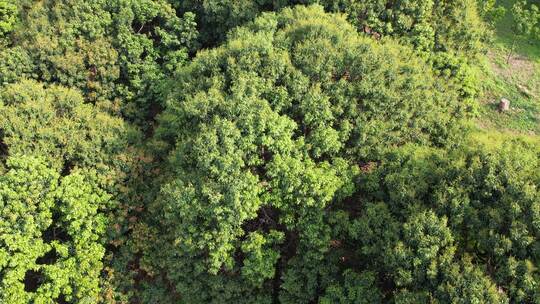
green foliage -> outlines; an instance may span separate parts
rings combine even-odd
[[[34,64],[32,72],[38,80],[55,83],[70,87],[77,88],[84,92],[88,99],[93,101],[107,99],[113,97],[112,81],[119,78],[119,69],[116,63],[118,54],[111,45],[110,41],[104,37],[105,27],[111,23],[111,16],[101,8],[105,1],[72,1],[68,4],[54,1],[46,1],[32,4],[25,10],[19,30],[14,33],[16,45],[21,47],[28,53]]]
[[[425,73],[428,68],[407,49],[391,43],[380,45],[358,35],[341,17],[325,15],[320,8],[312,7],[313,13],[304,13],[305,9],[285,10],[277,18],[270,14],[260,18],[249,26],[231,34],[231,39],[224,48],[201,53],[191,66],[180,71],[174,86],[179,86],[173,99],[180,99],[186,102],[171,104],[162,121],[161,136],[168,137],[170,132],[177,138],[184,137],[175,131],[184,128],[180,119],[187,119],[192,115],[201,117],[222,113],[229,116],[240,114],[223,112],[222,99],[230,99],[239,104],[237,111],[243,110],[242,103],[253,108],[251,99],[272,111],[282,115],[278,124],[296,129],[295,137],[303,133],[306,148],[312,156],[317,158],[342,154],[368,155],[384,146],[415,140],[429,142],[434,137],[442,139],[450,132],[447,115],[467,116],[467,109],[457,102],[453,92]],[[299,22],[307,18],[312,25],[306,26]],[[293,22],[299,26],[288,26]]]
[[[534,39],[540,39],[540,3],[534,0],[530,1],[521,0],[523,1],[517,1],[512,8],[512,12],[514,19],[515,25],[515,29],[518,34],[533,38]]]
[[[110,198],[96,183],[95,173],[77,170],[62,178],[40,159],[28,156],[12,156],[7,161],[8,172],[0,178],[0,273],[2,273],[0,285],[0,301],[7,303],[49,303],[60,300],[81,303],[96,303],[99,290],[99,277],[105,250],[100,240],[105,228],[105,217],[99,212]]]
[[[162,81],[170,72],[187,59],[188,52],[194,48],[193,41],[197,35],[193,14],[187,13],[183,17],[178,17],[175,10],[163,0],[153,0],[137,1],[132,0],[112,1],[54,1],[49,0],[27,4],[19,29],[14,34],[12,44],[23,49],[24,55],[18,48],[14,54],[2,52],[6,58],[5,68],[15,68],[6,75],[0,68],[0,80],[11,83],[23,76],[50,83],[54,83],[81,90],[86,100],[100,105],[113,112],[121,111],[126,116],[142,124],[147,116],[154,115],[150,109],[159,106],[158,97],[158,89]],[[23,62],[26,69],[19,69]]]
[[[393,153],[383,165],[371,176],[366,177],[362,193],[374,193],[370,200],[385,201],[375,212],[368,208],[359,221],[359,233],[353,234],[364,244],[359,253],[365,258],[379,261],[375,265],[390,273],[398,273],[393,279],[394,284],[414,290],[414,286],[432,286],[431,295],[446,302],[468,298],[482,302],[499,303],[505,301],[506,295],[513,302],[531,303],[538,301],[536,276],[537,246],[536,211],[539,207],[539,147],[515,140],[493,151],[482,147],[471,149],[462,148],[452,152],[435,151],[416,149]],[[388,218],[390,228],[384,229],[377,225],[375,218]],[[416,208],[430,208],[429,217],[425,218]],[[404,222],[402,236],[397,235],[400,221]],[[456,288],[457,285],[467,286],[467,289]],[[410,270],[408,263],[416,266]],[[408,222],[411,215],[414,221]],[[439,217],[448,220],[435,220]]]
[[[278,231],[273,230],[266,236],[263,235],[257,232],[250,233],[246,241],[242,246],[242,251],[246,256],[242,270],[242,275],[255,286],[260,286],[265,280],[275,278],[275,265],[279,256],[279,252],[271,248],[266,248],[276,242],[282,242],[284,237],[283,233]]]
[[[23,281],[26,271],[36,267],[36,259],[51,249],[51,245],[47,246],[41,238],[42,232],[51,225],[52,219],[51,208],[54,204],[54,195],[58,182],[58,174],[41,163],[37,160],[29,158],[13,158],[8,161],[7,166],[9,171],[0,177],[1,188],[0,193],[1,210],[0,225],[0,268],[2,272],[2,281],[0,287],[0,297],[3,302],[26,303],[30,301],[30,295],[25,292]]]
[[[359,274],[353,272],[353,271],[348,270],[343,274],[344,279],[343,283],[334,285],[327,288],[325,296],[321,298],[320,303],[325,304],[343,303],[370,304],[381,303],[381,297],[380,292],[376,286],[374,286],[376,279],[373,273],[366,272]]]
[[[157,131],[156,152],[168,157],[167,180],[152,207],[152,222],[160,225],[160,239],[154,248],[146,249],[145,258],[151,273],[165,272],[180,294],[187,295],[194,303],[256,300],[266,302],[271,301],[272,280],[282,277],[281,303],[294,303],[311,301],[319,296],[319,291],[334,284],[331,279],[340,272],[334,265],[336,257],[327,257],[332,231],[325,211],[333,202],[351,195],[353,177],[359,172],[356,163],[380,157],[387,148],[409,142],[442,145],[450,138],[456,124],[455,116],[466,115],[453,92],[430,75],[429,68],[408,49],[391,42],[380,45],[368,38],[360,36],[342,16],[326,14],[320,6],[285,8],[280,14],[265,14],[246,26],[235,30],[223,47],[198,53],[192,64],[180,70],[170,84],[169,100]],[[275,247],[282,242],[284,248],[297,247],[296,255]],[[436,240],[451,243],[444,229]],[[241,298],[250,285],[252,298]],[[164,263],[150,262],[158,254]],[[428,256],[423,267],[428,271],[430,261]],[[403,272],[412,271],[412,266],[405,266]],[[226,288],[226,296],[216,296]],[[392,257],[399,261],[399,252]]]
[[[127,129],[122,120],[112,117],[89,104],[85,104],[82,96],[78,91],[57,86],[46,88],[42,84],[32,81],[24,81],[6,86],[0,92],[0,116],[4,119],[0,120],[0,135],[10,154],[36,154],[47,158],[56,168],[65,170],[75,167],[90,167],[107,170],[114,166],[114,161],[111,157],[125,149],[126,143]]]
[[[1,159],[7,162],[6,168],[0,172],[0,198],[2,213],[0,217],[0,248],[2,280],[0,291],[0,302],[17,303],[50,303],[54,301],[64,301],[82,303],[96,303],[100,292],[100,276],[103,268],[102,261],[105,254],[103,239],[106,228],[107,211],[115,204],[111,193],[123,176],[125,162],[120,156],[126,148],[129,131],[121,119],[112,117],[90,104],[85,104],[79,91],[58,86],[47,87],[34,81],[26,80],[8,85],[0,90],[0,113],[3,119],[0,124]]]
[[[332,9],[338,10],[347,13],[350,19],[360,30],[373,31],[383,35],[388,35],[410,39],[412,43],[419,47],[429,49],[434,47],[436,31],[436,23],[432,21],[435,11],[445,4],[444,2],[434,1],[405,1],[394,3],[385,0],[357,1],[343,0],[341,1],[329,0],[323,2]]]
[[[183,1],[177,6],[182,10],[196,12],[203,43],[208,46],[224,40],[228,31],[255,18],[260,11],[275,10],[299,4],[319,3],[328,11],[344,13],[357,30],[377,39],[389,36],[397,39],[402,43],[414,46],[420,55],[432,63],[435,73],[446,78],[448,82],[455,86],[465,104],[471,105],[478,92],[479,83],[469,65],[476,65],[477,56],[485,51],[484,43],[491,39],[491,31],[482,18],[495,21],[505,10],[491,1],[464,0],[454,1],[433,0],[425,1],[395,1],[381,0],[359,1],[354,0],[260,1],[224,1],[207,0],[203,1]]]
[[[400,1],[376,0],[363,1],[345,0],[323,0],[319,1],[309,0],[275,1],[268,0],[260,1],[225,1],[206,0],[202,1],[184,1],[178,5],[181,10],[195,12],[199,20],[199,26],[203,34],[203,40],[207,42],[224,40],[227,31],[254,19],[260,11],[277,10],[286,6],[318,3],[322,5],[329,11],[346,13],[350,21],[361,31],[400,38],[414,45],[419,49],[432,51],[461,51],[469,53],[481,51],[482,47],[481,42],[488,36],[488,30],[480,18],[480,14],[493,18],[501,14],[501,10],[495,6],[493,1],[462,0],[454,1],[437,0],[421,1]]]
[[[164,0],[147,0],[141,1],[127,0],[110,4],[105,9],[111,12],[113,29],[110,34],[114,48],[118,53],[118,62],[120,70],[120,81],[119,88],[120,96],[131,102],[125,105],[124,113],[129,117],[141,117],[141,108],[149,111],[151,106],[155,106],[158,99],[160,84],[169,74],[188,59],[188,51],[192,51],[195,47],[194,41],[197,36],[193,14],[187,13],[180,18],[172,7]]]
[[[272,1],[266,0],[261,1],[241,0],[201,0],[187,0],[185,1],[169,1],[181,11],[193,12],[197,18],[198,29],[200,30],[202,35],[200,38],[205,44],[214,44],[225,39],[227,32],[231,29],[244,23],[252,20],[269,5],[272,6]]]
[[[17,7],[12,0],[0,0],[0,38],[1,38],[13,30],[14,25],[17,20],[17,16],[18,12]]]
[[[32,60],[24,48],[16,47],[11,48],[7,48],[0,50],[0,85],[4,86],[5,85],[16,82],[24,78],[31,78],[33,70],[33,64]]]
[[[443,284],[439,285],[435,294],[441,303],[461,303],[465,304],[480,303],[508,303],[508,299],[502,290],[496,286],[484,272],[477,266],[473,264],[470,257],[466,255],[461,260],[455,263],[448,268],[444,270],[444,274]]]
[[[480,79],[475,64],[490,38],[492,26],[514,3],[491,0],[365,0],[222,0],[41,0],[0,1],[0,303],[240,303],[282,304],[305,303],[539,303],[540,221],[540,149],[537,140],[468,134],[466,122],[475,112]],[[517,1],[512,10],[520,36],[537,37],[538,1]]]
[[[390,250],[389,255],[385,262],[389,267],[390,273],[394,273],[392,278],[398,287],[407,287],[408,285],[428,287],[433,280],[437,278],[441,269],[447,268],[452,259],[455,250],[452,245],[453,239],[451,232],[448,228],[446,219],[437,217],[432,211],[427,212],[417,212],[410,216],[403,225],[401,241],[394,245]]]
[[[480,15],[492,25],[499,21],[503,18],[506,13],[506,8],[503,6],[498,4],[496,0],[478,0],[478,6]]]

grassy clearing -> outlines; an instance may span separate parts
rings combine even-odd
[[[516,37],[512,30],[512,23],[511,8],[515,0],[501,0],[500,3],[506,7],[508,13],[497,23],[495,31],[495,39],[483,61],[480,76],[483,89],[483,93],[480,99],[481,104],[478,125],[485,130],[496,129],[505,132],[534,135],[540,135],[540,41],[532,41],[520,37]],[[500,114],[497,107],[501,98],[508,98],[511,102],[511,110]]]
[[[507,131],[500,131],[492,129],[477,129],[474,133],[473,131],[468,139],[471,145],[481,145],[487,149],[494,151],[501,148],[509,139],[522,142],[527,144],[532,147],[536,147],[537,150],[540,154],[540,136],[536,135],[518,134],[516,136],[515,132]]]

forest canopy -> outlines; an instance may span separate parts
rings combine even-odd
[[[257,1],[173,0],[0,0],[0,303],[327,303],[539,303],[540,299],[540,142],[537,137],[480,130],[475,124],[483,108],[479,98],[487,93],[479,72],[495,38],[496,22],[509,15],[516,35],[537,42],[540,22],[539,2],[524,1],[431,0],[427,1],[339,0]]]

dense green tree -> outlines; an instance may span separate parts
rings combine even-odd
[[[404,38],[420,49],[440,51],[477,51],[481,48],[480,43],[486,34],[486,29],[478,15],[477,2],[469,0],[448,1],[444,0],[416,1],[401,1],[397,2],[384,0],[358,1],[340,0],[341,1],[325,0],[328,6],[347,13],[351,21],[361,29],[370,33],[376,33]]]
[[[409,49],[390,42],[380,45],[371,39],[359,35],[343,16],[326,14],[320,5],[283,10],[280,14],[265,14],[246,26],[235,30],[223,47],[199,53],[192,64],[180,70],[170,84],[169,100],[157,131],[156,152],[168,157],[167,174],[159,197],[149,209],[149,226],[160,227],[154,249],[147,248],[143,258],[147,272],[153,274],[164,273],[178,294],[193,303],[270,302],[277,297],[284,303],[308,302],[318,298],[322,290],[335,284],[333,278],[341,272],[336,265],[339,256],[327,256],[332,233],[325,210],[335,201],[350,195],[353,190],[353,177],[358,171],[358,162],[379,158],[387,148],[410,142],[441,145],[451,138],[461,116],[467,116],[467,109],[458,103],[454,92],[431,75],[429,68]]]
[[[487,146],[467,132],[464,122],[474,113],[477,84],[473,65],[490,37],[490,26],[504,11],[495,0],[365,0],[113,0],[0,0],[0,303],[258,303],[267,304],[326,303],[540,303],[540,149],[537,143],[512,137],[502,144]],[[539,0],[516,1],[513,11],[519,35],[537,37]]]
[[[496,14],[497,7],[490,0],[485,3],[474,0],[453,0],[403,1],[375,0],[362,1],[348,0],[298,0],[282,1],[274,0],[252,1],[220,1],[214,0],[194,1],[190,0],[177,3],[180,10],[196,12],[203,40],[207,43],[224,40],[228,30],[252,20],[261,12],[266,11],[278,10],[287,6],[318,3],[322,5],[329,11],[346,13],[350,22],[355,25],[359,31],[363,31],[369,34],[397,37],[409,42],[421,49],[432,51],[462,51],[477,52],[481,50],[481,41],[488,36],[488,30],[480,18],[480,14]]]
[[[377,38],[381,36],[392,36],[407,44],[412,44],[433,66],[435,72],[445,77],[459,87],[460,93],[464,99],[474,98],[477,93],[478,82],[470,69],[470,65],[475,64],[474,59],[485,49],[483,44],[491,38],[490,29],[479,14],[491,14],[492,19],[501,13],[492,5],[472,0],[450,0],[406,1],[372,0],[368,1],[342,0],[322,0],[329,9],[347,13],[351,21],[358,29]]]
[[[0,92],[0,138],[10,154],[36,154],[47,158],[56,168],[67,170],[76,167],[82,167],[95,168],[103,171],[112,169],[115,165],[114,155],[120,154],[127,145],[128,129],[121,119],[113,117],[99,110],[91,104],[85,104],[82,96],[79,91],[58,86],[53,86],[45,88],[43,84],[32,81],[25,81],[5,86]]]
[[[34,81],[25,80],[21,82],[7,85],[0,90],[0,114],[3,118],[0,123],[0,155],[7,166],[0,171],[0,199],[2,203],[0,241],[2,282],[0,302],[17,303],[49,303],[55,300],[82,303],[96,303],[100,290],[100,278],[105,250],[103,237],[106,229],[106,220],[115,204],[113,197],[126,170],[126,161],[122,155],[126,149],[130,132],[121,119],[112,117],[91,104],[86,104],[79,91],[54,85],[47,87]]]
[[[18,47],[11,48],[5,48],[0,50],[0,86],[4,86],[9,84],[14,83],[23,78],[31,78],[33,74],[34,65],[28,53],[24,48]]]
[[[174,88],[168,110],[163,116],[160,136],[166,139],[185,138],[192,130],[181,123],[191,116],[200,117],[192,122],[208,121],[206,116],[215,115],[236,117],[245,107],[254,107],[252,103],[262,103],[263,107],[256,116],[272,110],[268,119],[274,120],[280,131],[292,133],[296,138],[302,135],[310,155],[317,159],[344,154],[365,156],[385,146],[411,141],[426,142],[443,141],[459,118],[468,116],[468,105],[456,102],[455,92],[429,75],[429,69],[407,48],[401,47],[391,42],[380,45],[360,36],[340,17],[332,15],[332,25],[319,6],[309,19],[310,25],[299,24],[295,27],[286,28],[291,19],[309,18],[301,15],[302,7],[273,17],[272,13],[234,32],[225,47],[201,53],[192,65],[180,70],[175,81],[168,86]],[[231,102],[237,103],[236,112],[230,113],[224,107],[232,107]],[[228,132],[229,126],[224,125],[221,132]],[[284,146],[271,149],[291,149]]]
[[[213,46],[224,40],[228,31],[253,19],[262,11],[276,11],[288,6],[317,3],[323,5],[327,11],[345,13],[349,21],[355,26],[356,30],[376,39],[383,37],[393,37],[403,43],[411,45],[427,60],[431,63],[436,73],[445,77],[457,87],[463,99],[469,102],[477,95],[479,83],[470,67],[476,63],[475,58],[485,50],[484,43],[490,40],[491,30],[484,20],[494,20],[502,15],[503,11],[491,1],[465,0],[394,1],[384,0],[359,1],[355,0],[302,0],[280,1],[275,0],[253,1],[227,1],[214,0],[175,2],[181,11],[195,11],[203,44]]]
[[[378,205],[379,213],[366,209],[363,216],[358,219],[359,227],[353,235],[363,244],[367,241],[367,250],[362,246],[358,254],[378,262],[374,264],[378,269],[391,268],[384,271],[390,273],[397,270],[401,276],[392,279],[398,287],[403,278],[409,278],[414,286],[430,286],[412,273],[403,272],[400,265],[409,260],[415,261],[415,271],[421,270],[421,254],[428,254],[430,267],[438,267],[425,273],[438,274],[430,279],[433,286],[432,296],[451,303],[455,299],[464,299],[466,295],[481,302],[501,303],[507,295],[511,302],[532,303],[538,301],[536,268],[537,254],[537,210],[540,202],[539,181],[539,150],[537,146],[514,140],[495,150],[481,146],[477,148],[463,148],[450,152],[436,151],[416,148],[393,153],[380,167],[364,179],[359,190],[367,200],[385,201]],[[428,208],[439,217],[445,217],[444,227],[454,240],[455,253],[460,259],[447,259],[447,265],[439,268],[432,250],[427,247],[407,258],[407,245],[398,257],[406,258],[395,265],[386,255],[391,254],[393,243],[408,242],[404,225],[402,237],[397,233],[400,222],[406,222],[408,217],[418,217],[418,208]],[[423,229],[410,235],[416,237],[421,236],[421,242],[426,242],[432,237],[440,235],[435,228]],[[387,228],[381,228],[376,221],[384,216],[392,224]],[[468,289],[454,289],[456,285],[468,284]],[[446,243],[439,239],[434,243],[438,248]],[[422,236],[422,230],[429,231],[430,237]],[[416,220],[415,225],[422,223]]]
[[[488,275],[481,270],[481,268],[473,264],[469,256],[465,255],[461,260],[454,263],[448,268],[444,270],[442,283],[438,286],[434,297],[441,303],[504,303],[508,303],[508,298],[500,288],[490,279]]]
[[[16,4],[11,0],[2,0],[0,3],[0,38],[1,38],[8,33],[13,30],[14,24],[16,23],[18,10]]]
[[[28,2],[22,14],[21,26],[14,32],[11,40],[14,50],[2,50],[0,56],[6,60],[0,64],[0,79],[4,82],[13,82],[23,77],[32,78],[49,83],[54,83],[81,90],[86,100],[100,105],[113,112],[120,112],[143,125],[148,125],[147,117],[151,118],[160,107],[157,90],[162,80],[174,69],[188,58],[188,52],[195,48],[193,42],[196,34],[193,14],[187,13],[179,18],[175,10],[164,0],[153,0],[91,1],[73,0],[55,1]]]
[[[105,217],[101,212],[110,198],[99,186],[92,171],[84,171],[77,170],[62,178],[41,159],[28,156],[12,156],[7,161],[7,172],[0,177],[0,274],[0,301],[7,303],[51,303],[55,301],[66,301],[80,303],[96,303],[99,290],[99,277],[102,267],[101,261],[105,250],[101,242],[105,227]]]
[[[228,31],[233,28],[254,19],[270,1],[260,1],[242,0],[238,1],[232,0],[219,1],[213,0],[206,0],[200,1],[196,0],[174,1],[168,1],[182,11],[194,12],[197,19],[198,28],[203,36],[199,38],[207,45],[216,44],[220,41],[224,40]],[[269,9],[275,9],[278,7],[270,6]]]
[[[344,282],[342,283],[327,287],[325,295],[321,298],[320,303],[326,304],[343,303],[372,304],[381,303],[381,297],[380,292],[375,285],[374,287],[376,279],[373,273],[365,272],[358,274],[352,271],[348,270],[343,274]]]

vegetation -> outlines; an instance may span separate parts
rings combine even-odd
[[[453,0],[405,1],[299,0],[291,1],[47,0],[0,0],[0,303],[403,303],[540,303],[540,133],[539,113],[540,79],[539,16],[537,0]],[[496,105],[501,98],[511,99],[511,109],[501,112]]]
[[[516,23],[515,27],[518,33],[523,35],[532,37],[534,39],[540,39],[540,8],[537,6],[540,5],[537,1],[517,1],[512,8],[513,17]]]
[[[506,12],[496,23],[494,43],[490,45],[487,56],[482,61],[480,75],[483,94],[480,94],[481,107],[480,114],[480,123],[484,128],[503,130],[507,132],[534,135],[540,134],[540,104],[537,100],[540,96],[540,48],[538,48],[538,41],[530,36],[522,35],[517,29],[515,21],[517,17],[512,13],[513,1],[502,1]],[[511,100],[511,110],[500,114],[496,105],[503,97]]]
[[[0,124],[3,160],[5,164],[0,179],[0,204],[1,208],[0,227],[0,267],[1,271],[0,296],[3,301],[10,303],[48,303],[54,300],[81,303],[96,303],[100,292],[100,277],[105,251],[103,239],[107,224],[107,210],[114,206],[111,187],[115,187],[113,179],[121,174],[121,168],[115,156],[127,148],[127,142],[124,138],[127,132],[122,119],[113,117],[84,102],[83,98],[78,91],[54,85],[48,88],[34,81],[25,80],[15,84],[5,85],[0,93],[0,113],[3,118]]]
[[[17,11],[17,6],[9,1],[3,0],[0,3],[0,37],[4,37],[7,33],[11,32],[16,21]]]

